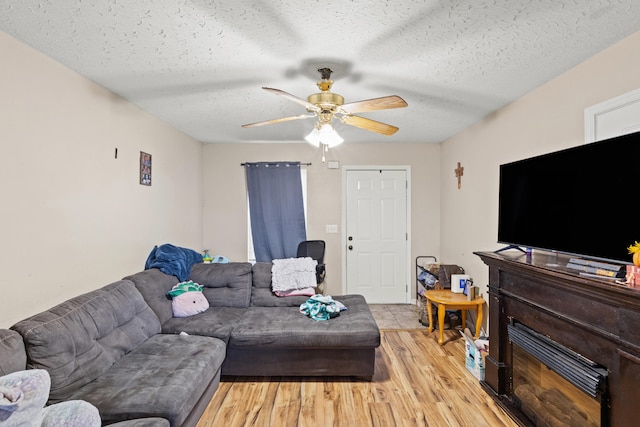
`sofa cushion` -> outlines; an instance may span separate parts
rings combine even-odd
[[[118,361],[102,375],[75,392],[70,398],[85,400],[98,408],[104,424],[131,419],[149,417],[159,417],[169,419],[171,426],[180,426],[196,404],[211,382],[219,379],[220,368],[226,353],[225,343],[215,338],[191,335],[187,336],[159,334],[150,338]]]
[[[26,370],[27,358],[24,343],[21,335],[15,331],[7,329],[0,329],[0,377],[17,371]]]
[[[252,283],[251,306],[270,307],[298,307],[308,299],[308,296],[297,296],[277,297],[272,291],[271,281],[272,273],[272,263],[257,262],[252,266]]]
[[[252,284],[254,288],[264,288],[271,289],[272,269],[272,263],[260,262],[256,262],[252,267]]]
[[[251,306],[260,307],[298,307],[309,299],[309,296],[290,296],[280,297],[275,295],[270,289],[264,288],[252,288]]]
[[[299,307],[250,307],[236,328],[232,332],[228,346],[240,348],[252,347],[259,348],[333,348],[376,347],[380,345],[380,333],[376,323],[364,298],[360,295],[335,296],[334,299],[343,303],[348,309],[335,318],[325,321],[316,321],[299,312]]]
[[[174,276],[166,274],[156,268],[152,268],[126,277],[122,280],[129,280],[133,282],[138,290],[142,295],[145,301],[156,314],[161,324],[172,318],[173,316],[171,299],[167,297],[167,293],[176,285],[179,283],[178,279]]]
[[[170,319],[162,325],[162,333],[177,334],[184,332],[194,335],[199,335],[213,337],[228,342],[231,332],[236,326],[245,313],[248,308],[228,307],[213,307],[203,312],[187,318],[181,318],[175,317]]]
[[[250,304],[252,280],[252,267],[250,263],[214,263],[212,264],[197,264],[193,266],[189,279],[203,286],[203,292],[209,301],[210,307],[248,307]]]
[[[50,403],[68,400],[77,389],[101,376],[124,355],[135,349],[150,337],[160,332],[160,324],[156,315],[145,302],[131,281],[119,281],[96,290],[73,298],[55,307],[19,322],[11,327],[22,335],[28,356],[28,367],[44,369],[49,372],[51,379]]]

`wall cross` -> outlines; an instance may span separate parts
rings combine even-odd
[[[464,168],[465,167],[462,167],[460,162],[457,162],[457,167],[454,171],[458,181],[458,189],[462,188],[461,187],[461,177],[463,176]]]

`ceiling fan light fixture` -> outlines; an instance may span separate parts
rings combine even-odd
[[[320,128],[319,133],[319,137],[320,143],[327,145],[330,149],[344,142],[344,140],[334,129],[331,124],[323,124]]]
[[[312,145],[317,148],[320,146],[320,132],[317,126],[314,126],[313,130],[305,137],[305,140]]]
[[[332,125],[327,123],[323,124],[317,123],[314,128],[305,138],[305,140],[315,147],[320,147],[321,144],[330,148],[334,147],[345,141],[335,130]]]

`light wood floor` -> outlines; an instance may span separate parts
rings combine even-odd
[[[381,330],[382,344],[376,352],[375,374],[372,383],[339,378],[295,378],[283,377],[263,378],[247,377],[243,378],[223,377],[220,385],[197,427],[263,426],[268,427],[303,426],[325,427],[332,426],[358,427],[377,426],[385,427],[398,426],[488,426],[517,426],[493,401],[483,390],[476,379],[465,369],[463,342],[457,330],[445,330],[445,346],[437,345],[437,330],[430,334],[423,329]]]

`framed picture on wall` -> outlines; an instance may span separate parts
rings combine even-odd
[[[142,185],[151,186],[152,182],[152,157],[150,154],[140,151],[140,184]]]

